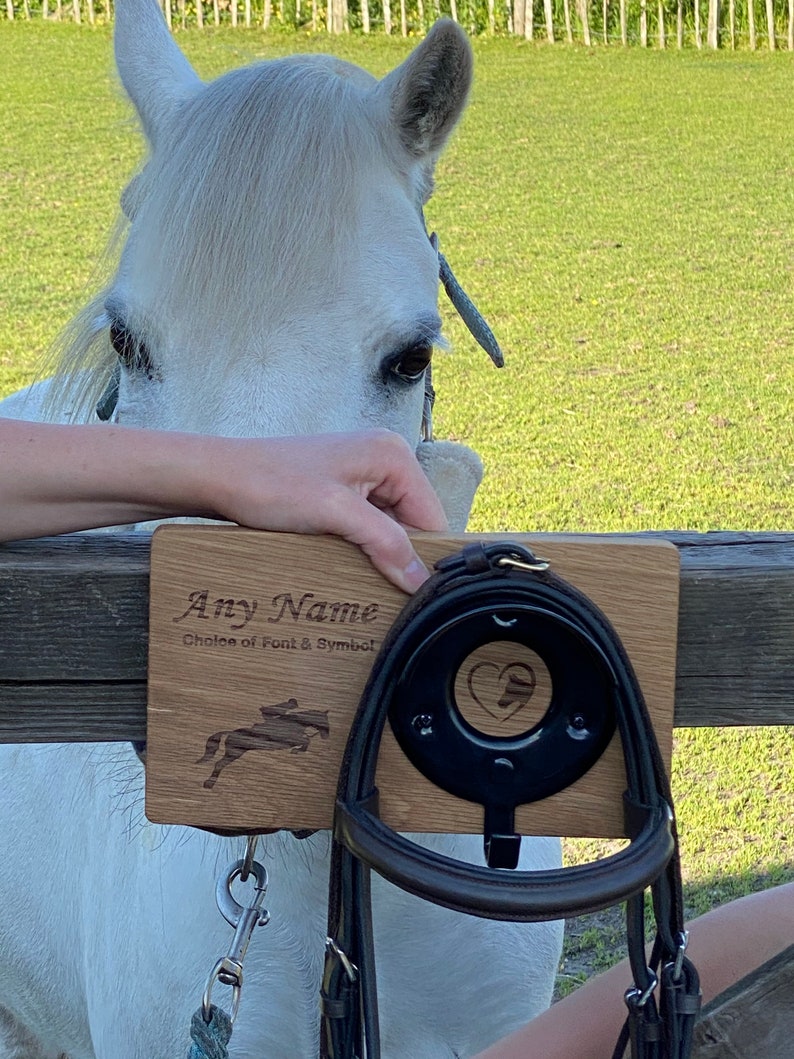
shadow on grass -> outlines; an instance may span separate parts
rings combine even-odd
[[[625,922],[623,906],[619,906],[593,914],[566,920],[563,955],[555,987],[555,1000],[570,994],[592,976],[610,967],[626,957]],[[687,920],[727,902],[753,892],[761,891],[794,879],[794,861],[783,861],[762,872],[747,871],[734,874],[717,874],[689,882],[683,887]],[[653,920],[648,897],[646,897],[646,930],[649,941],[653,935]]]

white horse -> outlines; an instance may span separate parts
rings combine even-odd
[[[440,23],[402,65],[381,81],[335,58],[311,56],[255,64],[204,84],[171,40],[154,0],[117,0],[115,46],[120,77],[140,117],[150,148],[147,163],[121,196],[130,228],[114,279],[74,323],[65,362],[71,377],[9,398],[2,413],[36,419],[46,398],[72,419],[103,390],[116,362],[122,369],[114,418],[125,424],[246,436],[388,427],[419,444],[425,366],[439,337],[438,256],[425,231],[421,208],[431,192],[433,166],[465,104],[472,69],[468,41],[453,23]],[[215,959],[227,952],[232,932],[215,909],[214,883],[226,864],[240,854],[240,841],[148,823],[143,816],[143,766],[125,745],[5,746],[0,751],[0,839],[0,1059],[183,1059],[190,1022]],[[375,916],[383,1049],[386,1059],[468,1057],[548,1005],[561,945],[561,924],[503,925],[467,917],[424,903],[375,879]],[[229,1050],[233,1059],[314,1059],[318,1053],[318,996],[324,948],[329,839],[322,832],[302,841],[283,833],[263,839],[271,923],[255,932],[247,955],[242,1003]],[[419,454],[456,527],[462,528],[479,478],[478,460],[468,449],[441,442],[419,445]],[[557,839],[524,839],[523,867],[550,868],[560,863]],[[482,862],[481,836],[425,837],[450,855]]]

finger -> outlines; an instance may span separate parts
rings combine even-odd
[[[371,481],[362,483],[362,491],[373,504],[390,512],[403,526],[430,531],[444,531],[448,529],[447,519],[440,501],[411,449],[398,435],[386,435],[381,439],[381,446],[390,449],[385,467],[383,459],[374,454],[373,470],[378,476]]]
[[[413,593],[429,576],[429,571],[415,550],[404,527],[388,515],[358,495],[347,492],[340,500],[336,516],[328,520],[326,530],[344,538],[362,549],[375,567],[390,581],[407,593]]]

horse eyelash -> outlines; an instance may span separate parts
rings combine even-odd
[[[138,357],[138,344],[124,323],[116,319],[110,321],[109,333],[110,341],[121,363],[127,367],[133,367]]]
[[[129,370],[143,372],[151,382],[159,378],[159,373],[154,365],[147,346],[132,333],[123,321],[118,318],[111,318],[109,329],[110,341],[118,357],[120,364]]]

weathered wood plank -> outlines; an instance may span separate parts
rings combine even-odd
[[[71,739],[135,739],[144,737],[148,627],[149,538],[145,536],[97,534],[0,545],[0,741]],[[682,562],[675,719],[677,725],[794,724],[794,534],[713,533],[709,534],[662,533],[679,547]]]
[[[19,742],[66,742],[137,741],[146,739],[146,683],[139,681],[132,683],[52,683],[37,685],[17,685],[0,683],[0,743]]]
[[[712,534],[699,535],[666,534],[678,547],[682,559],[676,694],[676,725],[794,724],[794,534]]]
[[[788,1059],[792,1054],[792,1040],[794,1036],[794,1006],[791,1001],[794,984],[794,947],[793,945],[718,996],[705,1007],[695,1031],[693,1059],[745,1059],[751,1055],[767,1059]]]
[[[0,546],[0,682],[30,683],[88,681],[145,681],[148,631],[148,592],[150,536],[87,534]]]

